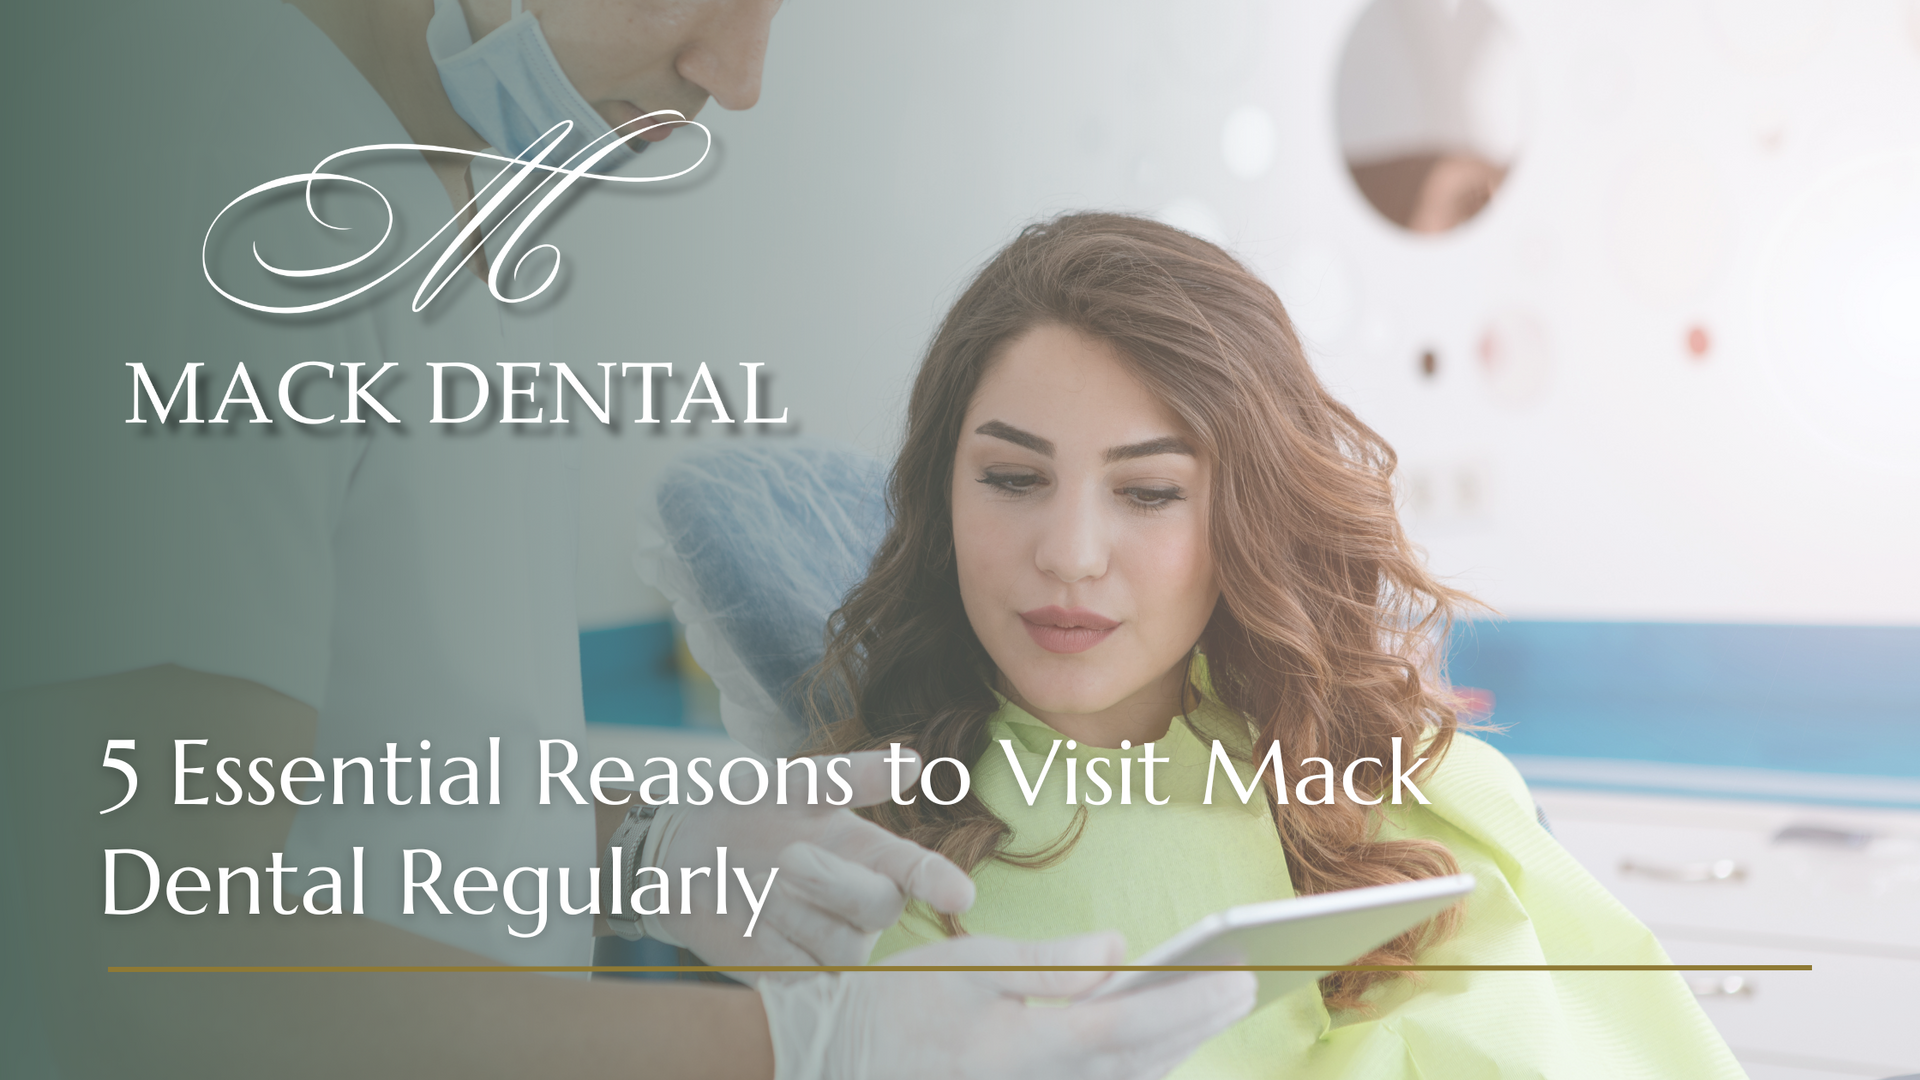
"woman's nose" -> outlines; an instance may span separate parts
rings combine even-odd
[[[1041,523],[1042,533],[1036,546],[1036,568],[1064,583],[1100,578],[1106,573],[1110,543],[1102,502],[1096,493],[1060,491]]]
[[[771,20],[778,6],[778,0],[741,0],[716,4],[713,15],[702,32],[679,55],[675,65],[679,76],[703,89],[720,107],[734,111],[752,108],[759,99]]]

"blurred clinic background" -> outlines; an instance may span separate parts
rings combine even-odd
[[[677,395],[696,366],[763,362],[762,415],[790,409],[789,427],[583,426],[582,654],[589,722],[606,753],[695,753],[720,743],[712,687],[686,658],[666,605],[633,572],[636,527],[661,471],[679,453],[732,440],[820,437],[890,456],[910,375],[938,317],[974,268],[1029,220],[1068,209],[1115,208],[1149,213],[1227,245],[1272,283],[1292,313],[1324,378],[1400,451],[1404,519],[1438,570],[1500,612],[1455,635],[1452,675],[1506,731],[1489,737],[1523,767],[1556,834],[1687,963],[1814,963],[1816,972],[1700,977],[1694,987],[1754,1077],[1805,1080],[1920,1072],[1920,395],[1920,0],[1181,0],[986,0],[957,4],[792,3],[776,19],[763,101],[749,113],[705,113],[719,146],[694,177],[644,192],[597,190],[593,228],[559,226],[569,316],[556,330],[568,360],[673,362]],[[684,134],[648,151],[654,170],[699,150]]]

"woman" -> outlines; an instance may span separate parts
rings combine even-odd
[[[843,718],[825,738],[834,751],[905,744],[970,768],[931,763],[913,802],[872,811],[885,825],[946,855],[975,876],[979,899],[962,921],[913,911],[881,939],[876,957],[955,931],[1035,936],[1118,927],[1135,956],[1208,913],[1236,904],[1468,871],[1480,882],[1469,900],[1366,957],[1373,964],[1666,964],[1658,943],[1540,828],[1522,780],[1498,752],[1459,730],[1432,648],[1468,599],[1423,569],[1393,511],[1393,451],[1318,382],[1274,293],[1221,249],[1164,225],[1120,215],[1082,213],[1030,227],[981,272],[944,321],[913,386],[904,445],[889,481],[893,524],[864,579],[835,615],[819,681]],[[1339,972],[1266,1008],[1210,1043],[1182,1072],[1194,1076],[1740,1076],[1739,1068],[1674,973]],[[1215,739],[1235,759],[1241,785],[1262,777],[1264,795],[1204,799]],[[1288,772],[1283,788],[1254,768],[1277,740]]]

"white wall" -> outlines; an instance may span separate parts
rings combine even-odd
[[[762,105],[746,114],[708,113],[722,148],[692,184],[648,193],[600,191],[552,237],[569,259],[561,341],[573,359],[769,364],[775,407],[788,406],[803,432],[888,451],[906,382],[937,316],[971,270],[1028,219],[1083,206],[1157,211],[1214,230],[1276,285],[1306,332],[1324,376],[1402,452],[1410,525],[1437,566],[1513,617],[1920,623],[1920,167],[1920,4],[1890,0],[1780,3],[1498,0],[1528,71],[1527,137],[1507,185],[1483,215],[1446,237],[1413,237],[1380,220],[1352,187],[1334,128],[1334,73],[1358,0],[1207,0],[1176,5],[1083,0],[984,0],[958,5],[847,2],[790,5],[777,16]],[[585,431],[581,610],[587,626],[629,622],[660,610],[627,569],[633,514],[663,460],[700,440],[778,436],[667,427]],[[1245,146],[1264,115],[1274,141],[1269,167]],[[1223,158],[1222,127],[1239,113],[1237,171]],[[1415,357],[1432,347],[1440,373],[1423,379]],[[1695,326],[1711,341],[1703,359],[1686,345]]]

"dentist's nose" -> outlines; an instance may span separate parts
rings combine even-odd
[[[1052,501],[1035,552],[1036,568],[1064,583],[1101,578],[1106,573],[1111,545],[1101,492],[1078,491],[1074,492],[1061,491]]]
[[[675,68],[681,77],[703,89],[720,107],[734,111],[752,108],[759,100],[771,19],[778,7],[778,0],[738,0],[722,5],[704,31],[678,55]]]

